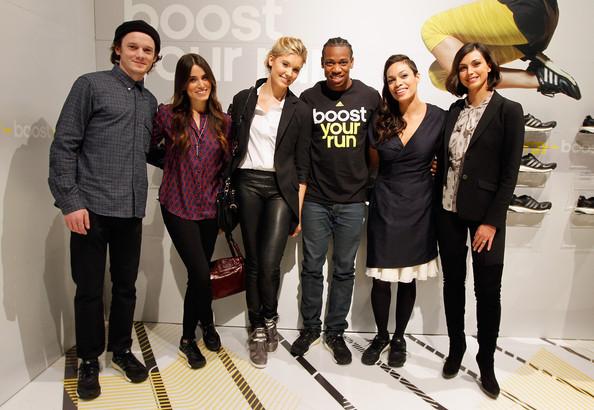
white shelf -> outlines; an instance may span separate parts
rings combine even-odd
[[[545,143],[550,137],[551,131],[525,131],[524,144],[530,147],[537,147]]]
[[[524,213],[511,211],[507,211],[507,219],[506,226],[518,226],[533,227],[540,226],[544,218],[549,212],[543,213]]]
[[[552,171],[546,172],[534,172],[520,171],[518,175],[518,179],[516,185],[518,187],[543,187],[548,179]]]
[[[594,228],[594,214],[588,214],[578,213],[574,211],[571,215],[570,219],[573,226],[583,228]]]
[[[576,134],[575,141],[576,145],[577,145],[582,148],[589,150],[593,150],[594,148],[594,134],[588,133],[579,132]]]

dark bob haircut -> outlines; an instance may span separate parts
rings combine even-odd
[[[459,66],[462,59],[469,53],[475,50],[479,51],[492,71],[488,72],[487,84],[487,88],[492,91],[501,79],[499,66],[495,60],[493,59],[489,50],[484,44],[476,42],[464,44],[456,54],[452,63],[451,70],[447,77],[445,84],[447,90],[452,94],[459,97],[467,94],[468,90],[461,82],[459,78]]]

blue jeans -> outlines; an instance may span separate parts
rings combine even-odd
[[[325,322],[325,330],[327,334],[341,334],[348,326],[346,317],[350,309],[355,275],[355,256],[360,243],[361,235],[365,217],[365,203],[324,205],[309,201],[305,201],[303,206],[302,215],[303,258],[301,276],[301,312],[305,328],[321,329],[321,318],[323,283],[324,278],[322,271],[326,256],[330,239],[332,236],[334,248],[332,259],[333,264],[332,279],[327,303],[328,307]]]

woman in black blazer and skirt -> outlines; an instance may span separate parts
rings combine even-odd
[[[250,361],[256,367],[261,368],[267,365],[267,353],[276,350],[279,338],[276,329],[281,258],[289,235],[297,235],[300,231],[301,210],[309,171],[309,147],[312,122],[311,110],[290,91],[289,87],[297,77],[307,57],[307,51],[301,40],[291,37],[280,37],[266,56],[265,64],[269,72],[268,77],[258,80],[254,86],[235,95],[230,113],[232,117],[232,137],[237,145],[231,168],[239,202],[241,231],[246,252],[246,298],[250,325],[248,345]]]
[[[456,53],[446,84],[448,91],[459,97],[466,94],[466,98],[456,101],[450,108],[446,122],[443,148],[438,159],[439,166],[438,177],[441,209],[438,213],[438,241],[444,277],[444,301],[447,325],[450,342],[449,353],[443,368],[443,377],[452,378],[458,373],[466,346],[464,328],[466,264],[468,233],[471,239],[475,297],[477,301],[477,318],[479,351],[476,357],[481,376],[480,387],[490,398],[496,398],[500,391],[494,372],[494,359],[501,315],[500,293],[504,258],[506,213],[515,188],[522,152],[524,132],[523,111],[521,105],[503,97],[494,90],[500,78],[499,68],[486,47],[479,43],[467,43]]]

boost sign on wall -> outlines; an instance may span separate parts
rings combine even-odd
[[[178,0],[174,2],[158,0],[104,0],[95,4],[98,51],[108,49],[115,27],[124,20],[143,19],[157,29],[160,34],[162,43],[161,53],[163,59],[151,74],[150,83],[151,89],[161,99],[171,96],[175,67],[178,59],[185,53],[192,52],[202,55],[209,63],[219,83],[233,82],[233,92],[247,86],[260,76],[264,76],[266,72],[263,64],[266,54],[274,40],[283,34],[278,29],[278,18],[283,12],[280,0],[239,1],[229,0],[205,1]],[[220,95],[222,102],[230,100],[232,89],[222,89]],[[105,67],[105,58],[98,54],[98,67]]]

